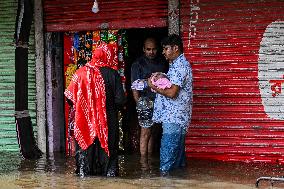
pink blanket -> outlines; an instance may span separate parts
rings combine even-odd
[[[172,84],[168,78],[167,78],[166,74],[162,73],[155,73],[151,79],[151,81],[157,88],[162,89],[170,88]]]

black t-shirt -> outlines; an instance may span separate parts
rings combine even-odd
[[[151,75],[152,73],[159,72],[167,73],[168,67],[166,62],[165,59],[161,58],[162,57],[157,57],[154,59],[149,59],[144,55],[140,57],[132,64],[131,69],[131,83],[138,79],[148,79]],[[150,88],[147,88],[142,91],[139,91],[139,95],[141,96],[148,97],[153,100],[155,99],[155,93],[150,90]]]

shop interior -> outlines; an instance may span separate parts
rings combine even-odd
[[[153,37],[157,39],[158,43],[158,53],[161,53],[160,41],[168,35],[168,28],[141,28],[137,29],[109,30],[105,30],[71,33],[64,33],[64,74],[65,88],[69,83],[72,75],[79,67],[84,65],[92,57],[92,51],[95,47],[96,43],[100,40],[110,43],[118,43],[118,56],[119,62],[118,71],[121,77],[127,97],[127,103],[124,110],[120,111],[120,117],[119,121],[120,131],[120,139],[119,148],[121,153],[135,153],[139,152],[139,144],[140,128],[138,124],[135,106],[135,103],[132,96],[130,76],[131,76],[131,66],[135,59],[143,54],[143,41],[148,37]],[[66,150],[67,154],[72,155],[74,152],[74,140],[70,138],[68,128],[68,104],[65,104],[65,106]],[[157,125],[156,128],[154,152],[159,152],[159,143],[161,135],[161,128]]]

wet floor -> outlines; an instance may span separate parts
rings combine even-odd
[[[0,153],[0,189],[33,189],[64,188],[73,189],[78,188],[82,189],[97,188],[126,189],[151,188],[164,189],[179,188],[202,189],[250,189],[255,188],[256,179],[261,176],[268,176],[281,177],[284,173],[284,165],[278,165],[254,163],[255,164],[213,161],[192,159],[188,160],[188,164],[187,168],[173,172],[169,177],[161,177],[158,170],[159,162],[158,158],[154,158],[147,164],[141,162],[137,154],[120,156],[120,177],[116,178],[94,177],[89,177],[81,178],[74,173],[74,157],[67,158],[62,155],[58,154],[53,157],[48,158],[44,157],[36,161],[22,160],[18,153],[14,152],[8,153]],[[271,183],[266,181],[260,181],[259,189],[270,188],[276,189],[284,187],[284,182]]]

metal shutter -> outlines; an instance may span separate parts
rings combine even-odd
[[[129,28],[167,27],[168,4],[167,0],[117,0],[102,0],[98,1],[99,8],[99,12],[95,14],[91,11],[94,0],[44,0],[44,12],[45,30],[49,32],[64,31],[81,31],[102,29],[107,28],[112,29]]]
[[[273,80],[282,83],[282,90],[284,86],[284,13],[284,1],[271,0],[250,0],[246,1],[238,0],[231,1],[227,0],[182,0],[181,16],[182,24],[182,32],[185,48],[185,53],[192,65],[194,80],[194,99],[192,123],[190,127],[186,142],[187,157],[210,158],[233,161],[251,161],[284,162],[284,95],[283,91],[275,95],[272,89]]]

